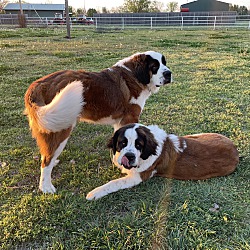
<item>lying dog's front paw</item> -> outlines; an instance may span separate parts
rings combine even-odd
[[[87,200],[92,200],[96,199],[95,200],[100,198],[108,194],[101,188],[99,187],[95,189],[88,193],[86,197]]]

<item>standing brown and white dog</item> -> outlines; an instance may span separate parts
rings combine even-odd
[[[201,180],[218,176],[228,175],[234,171],[239,161],[239,155],[237,150],[232,141],[225,136],[215,133],[206,133],[191,135],[180,137],[172,134],[168,134],[156,125],[146,126],[139,124],[131,124],[123,127],[116,131],[114,135],[111,139],[108,145],[113,151],[113,161],[115,165],[119,167],[126,176],[119,179],[113,180],[104,185],[93,190],[85,197],[89,200],[100,198],[110,193],[123,189],[132,187],[154,176],[159,176],[184,180]]]
[[[25,107],[33,137],[36,138],[41,155],[41,174],[39,188],[45,193],[54,193],[56,190],[51,181],[51,173],[54,166],[58,162],[57,158],[61,153],[65,146],[72,130],[78,120],[93,123],[113,125],[115,130],[129,123],[137,122],[147,99],[151,94],[157,92],[160,86],[171,82],[171,73],[166,64],[166,59],[162,54],[152,51],[146,51],[148,52],[135,54],[118,62],[113,66],[100,72],[88,72],[81,70],[77,71],[67,70],[56,72],[41,78],[32,83],[28,89],[25,96]]]

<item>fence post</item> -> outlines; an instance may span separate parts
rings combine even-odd
[[[151,30],[153,27],[153,18],[151,16],[150,20],[151,18]]]
[[[250,29],[250,20],[249,23],[248,29]]]
[[[216,21],[217,17],[215,15],[214,24],[214,31],[216,26]]]
[[[122,28],[124,31],[125,27],[124,16],[122,19]]]
[[[181,30],[183,30],[184,19],[182,15],[181,19],[182,17],[181,22]]]

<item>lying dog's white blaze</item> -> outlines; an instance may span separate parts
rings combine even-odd
[[[137,166],[139,162],[140,152],[137,148],[136,150],[135,143],[135,142],[138,137],[135,128],[139,126],[134,126],[136,127],[126,130],[124,137],[125,136],[127,140],[127,145],[121,150],[118,158],[117,161],[119,165],[122,165],[122,160],[125,155],[125,154],[130,153],[135,155],[135,160],[133,164],[130,165],[135,166]]]

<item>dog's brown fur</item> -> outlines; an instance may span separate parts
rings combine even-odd
[[[156,65],[160,67],[160,62],[149,55],[141,53],[128,58],[118,65],[113,66],[100,72],[89,72],[82,70],[75,71],[71,70],[65,70],[56,72],[43,77],[32,83],[25,94],[25,112],[28,117],[33,136],[37,141],[38,146],[40,150],[42,163],[41,164],[42,169],[48,166],[53,167],[55,158],[59,156],[64,147],[69,136],[77,120],[93,123],[114,125],[115,129],[130,123],[138,122],[142,110],[146,100],[152,93],[157,92],[158,87],[155,82],[151,82],[152,70]],[[162,81],[161,85],[170,82],[170,73],[166,65],[162,64],[161,73],[168,71],[169,75]],[[51,183],[49,190],[43,192],[53,192],[54,188]],[[73,100],[77,100],[76,104],[70,106]],[[64,92],[68,99],[63,99]],[[151,52],[158,55],[164,56],[159,53]],[[70,117],[67,124],[66,117]],[[57,105],[52,105],[59,100]],[[74,114],[72,119],[70,113]],[[49,108],[52,106],[57,108]],[[43,178],[39,183],[43,182]]]
[[[239,161],[239,154],[235,146],[231,140],[224,136],[216,133],[202,133],[204,134],[190,135],[179,137],[180,143],[180,148],[183,148],[183,141],[185,140],[187,147],[180,153],[176,152],[171,141],[167,138],[164,144],[162,152],[156,162],[146,171],[141,173],[141,177],[144,181],[150,177],[153,170],[157,170],[156,176],[158,176],[183,180],[202,180],[214,177],[228,175],[234,171]]]
[[[116,131],[114,135],[109,142],[107,146],[113,150],[113,161],[116,166],[120,168],[123,173],[127,174],[126,176],[118,179],[112,180],[102,186],[96,188],[87,194],[87,200],[98,199],[110,193],[116,192],[121,189],[130,188],[154,176],[158,176],[183,180],[202,180],[214,177],[225,176],[231,174],[235,169],[239,161],[239,154],[233,142],[228,138],[220,134],[212,133],[206,133],[179,137],[175,135],[166,133],[157,126],[145,126],[141,124],[131,124],[123,127]]]
[[[26,113],[30,120],[30,125],[33,137],[36,138],[42,157],[42,167],[48,165],[56,150],[62,141],[63,142],[70,134],[73,127],[52,133],[48,132],[39,126],[37,119],[37,107],[49,104],[58,92],[72,82],[79,79],[83,84],[85,89],[84,94],[84,101],[86,104],[84,107],[84,111],[79,119],[94,122],[104,117],[112,115],[112,119],[116,119],[122,116],[121,126],[133,122],[138,122],[141,111],[140,105],[130,104],[129,100],[132,96],[136,98],[139,96],[140,92],[146,88],[146,86],[140,83],[133,78],[131,73],[121,68],[117,68],[115,73],[107,70],[105,72],[97,73],[92,73],[84,71],[60,71],[41,78],[31,84],[25,95],[25,101]]]

